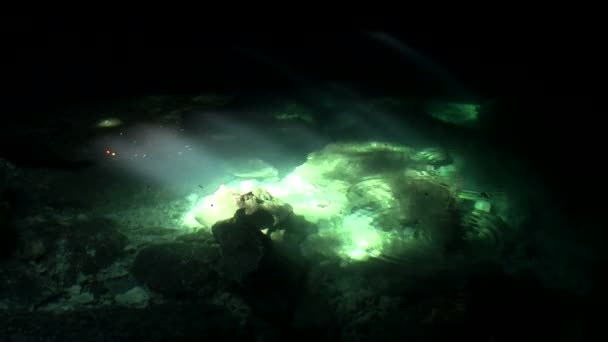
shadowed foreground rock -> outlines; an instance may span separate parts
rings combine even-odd
[[[75,311],[58,314],[38,312],[34,313],[0,312],[0,335],[5,342],[30,341],[76,341],[80,342],[135,341],[155,342],[160,341],[199,341],[212,340],[216,338],[233,338],[249,340],[250,328],[241,328],[229,312],[222,308],[201,303],[190,303],[188,304],[167,304],[152,306],[145,310],[137,310],[117,308],[106,308],[97,310]]]
[[[204,243],[171,242],[147,247],[140,252],[135,260],[132,271],[138,281],[152,290],[170,298],[181,298],[189,296],[205,296],[214,292],[217,285],[218,275],[214,268],[219,256],[217,249]]]

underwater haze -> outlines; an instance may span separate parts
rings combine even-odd
[[[600,269],[605,264],[601,246],[605,233],[598,220],[601,207],[581,178],[594,178],[594,172],[576,170],[581,165],[595,164],[590,132],[576,143],[563,139],[584,125],[557,116],[568,107],[547,104],[548,95],[531,86],[540,76],[515,50],[493,45],[480,46],[456,35],[428,36],[389,32],[236,34],[206,32],[199,35],[126,29],[88,35],[58,26],[31,34],[40,57],[16,63],[18,76],[0,135],[0,341],[201,341],[213,338],[265,341],[299,340],[305,336],[321,341],[443,340],[457,338],[479,341],[512,341],[532,338],[561,341],[585,341],[597,330],[592,310],[605,300]],[[523,47],[534,61],[542,51],[534,51],[522,40]]]

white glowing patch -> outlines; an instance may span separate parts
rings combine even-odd
[[[485,200],[479,200],[475,202],[474,207],[477,210],[485,212],[490,212],[492,207],[490,202]]]
[[[356,249],[351,250],[347,253],[348,257],[354,260],[361,261],[367,260],[368,256],[367,252],[363,249],[356,248]]]
[[[186,198],[191,205],[191,209],[183,217],[182,224],[191,229],[209,228],[218,220],[231,217],[235,213],[234,198],[235,193],[245,193],[261,187],[267,190],[274,196],[292,205],[295,213],[303,216],[312,223],[332,222],[318,232],[318,236],[328,240],[338,241],[338,245],[328,252],[346,261],[355,262],[362,262],[374,257],[380,256],[386,245],[391,238],[387,233],[377,230],[373,225],[372,219],[364,214],[344,216],[343,208],[346,200],[345,195],[347,187],[340,182],[331,182],[318,186],[314,185],[305,177],[292,173],[279,182],[261,182],[253,180],[236,181],[220,187],[215,193],[202,198],[194,194]],[[263,229],[262,233],[269,234],[273,241],[280,242],[283,238],[283,230],[271,233]]]
[[[242,193],[247,193],[252,191],[257,187],[256,183],[252,180],[244,180],[246,181],[241,181],[239,185],[239,191]]]
[[[365,248],[364,249],[369,247],[369,242],[368,242],[365,240],[358,240],[357,242],[356,240],[356,245],[361,248]]]
[[[235,188],[221,185],[216,192],[198,200],[184,216],[181,223],[188,228],[211,228],[216,222],[231,218],[238,209],[237,201],[237,197],[238,192]],[[191,194],[187,200],[192,200]]]
[[[106,118],[97,122],[96,126],[100,128],[110,128],[117,127],[123,124],[123,123],[120,119],[116,118]]]
[[[182,225],[186,228],[195,229],[203,227],[196,219],[195,215],[197,211],[196,208],[200,205],[199,201],[201,201],[201,197],[196,193],[192,193],[186,197],[186,200],[189,204],[189,209],[182,218]]]
[[[356,261],[365,261],[371,256],[379,255],[382,248],[383,238],[375,228],[371,224],[371,219],[364,217],[353,215],[345,217],[342,226],[342,231],[340,235],[342,242],[342,247],[339,254],[348,259]]]
[[[195,208],[193,208],[186,213],[182,219],[182,225],[187,228],[194,229],[200,228],[203,226],[196,220],[195,216],[196,210],[192,210]]]
[[[298,190],[307,190],[312,186],[307,182],[305,181],[298,175],[292,173],[285,177],[285,178],[283,182],[289,184],[291,188],[297,191]]]
[[[199,195],[194,193],[191,194],[186,197],[186,199],[187,201],[193,204],[197,202],[199,198]]]

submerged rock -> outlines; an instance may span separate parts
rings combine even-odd
[[[244,214],[249,217],[260,216],[264,216],[263,213],[272,217],[272,222],[254,222],[261,228],[277,227],[293,214],[293,210],[291,206],[277,198],[273,197],[267,190],[259,188],[242,195],[237,202],[239,208],[244,209]]]
[[[256,271],[264,254],[264,245],[262,240],[266,237],[260,232],[260,228],[252,225],[243,220],[238,220],[234,218],[217,223],[213,227],[213,234],[220,247],[221,255],[222,276],[227,279],[239,283],[245,278]]]
[[[79,271],[88,274],[94,274],[103,269],[111,265],[122,256],[125,254],[124,248],[128,245],[128,238],[117,230],[111,220],[96,219],[77,224],[70,228],[64,232],[70,252],[70,264]]]
[[[179,298],[186,296],[204,296],[214,292],[219,277],[216,269],[219,256],[217,248],[210,244],[200,243],[172,242],[147,247],[140,251],[133,264],[132,272],[137,280],[152,290],[168,297]]]
[[[116,303],[122,306],[137,308],[143,308],[147,306],[150,298],[150,296],[146,290],[139,286],[133,288],[129,290],[124,293],[116,295],[114,298]]]

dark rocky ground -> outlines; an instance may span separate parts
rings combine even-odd
[[[55,154],[14,158],[7,154],[8,162],[3,163],[2,254],[0,281],[0,336],[7,341],[120,341],[145,339],[152,341],[200,341],[212,338],[236,338],[242,340],[270,341],[313,337],[323,341],[399,340],[443,340],[450,338],[508,341],[531,338],[565,341],[582,340],[591,323],[588,311],[599,304],[592,299],[601,296],[592,262],[595,251],[584,249],[588,239],[553,225],[551,208],[527,221],[530,231],[515,243],[502,259],[475,262],[452,268],[419,271],[425,267],[392,264],[381,261],[343,267],[337,264],[304,259],[294,251],[270,248],[243,283],[236,284],[221,277],[221,248],[210,234],[182,234],[170,226],[141,226],[131,231],[103,213],[118,208],[138,205],[129,202],[147,197],[128,185],[130,180],[112,178],[112,173],[95,163],[80,167]],[[155,114],[184,107],[183,101],[165,100],[160,107],[151,107]],[[66,147],[91,135],[66,135],[53,140]],[[433,134],[434,126],[420,124]],[[91,128],[75,122],[83,131]],[[254,124],[264,123],[264,119],[255,118]],[[185,109],[183,120],[191,120]]]

